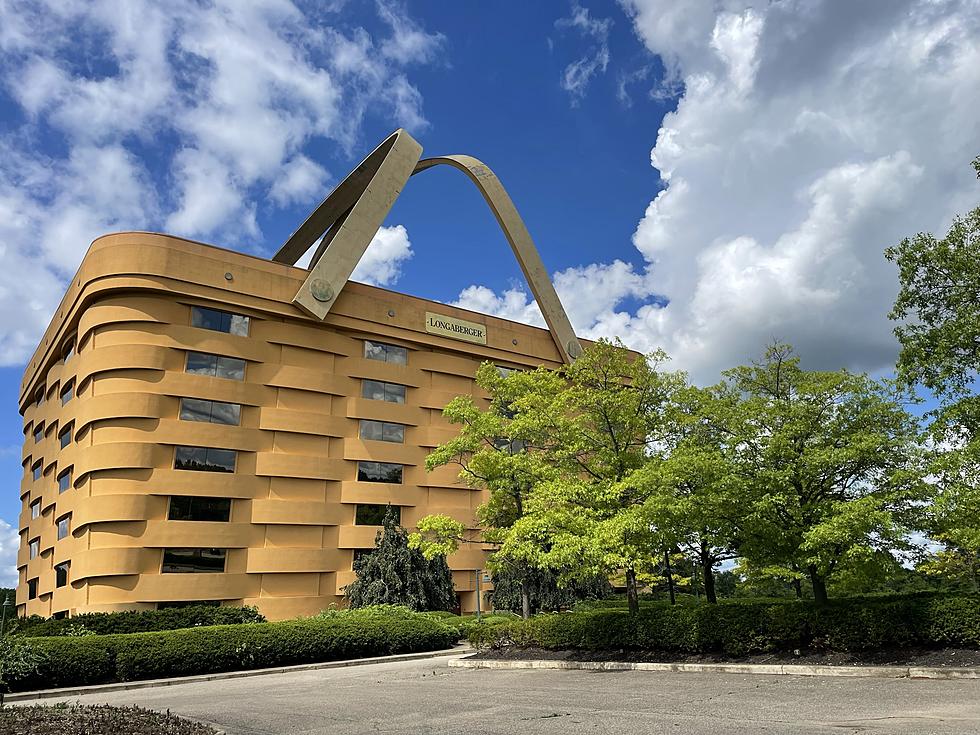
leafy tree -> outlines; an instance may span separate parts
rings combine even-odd
[[[788,345],[772,345],[763,362],[727,371],[724,389],[739,400],[713,404],[718,414],[708,418],[731,434],[731,445],[738,449],[738,467],[746,494],[738,552],[763,573],[809,578],[815,601],[827,600],[827,579],[843,566],[865,562],[875,555],[906,547],[915,504],[927,495],[917,464],[918,423],[907,413],[892,385],[844,370],[829,372],[804,370]]]
[[[601,340],[589,346],[576,362],[559,370],[561,389],[532,397],[531,404],[540,407],[544,431],[541,452],[558,473],[536,484],[526,503],[526,514],[516,522],[500,552],[502,556],[538,553],[539,565],[560,571],[564,582],[576,576],[591,577],[619,570],[624,572],[630,611],[638,612],[638,577],[655,565],[659,556],[674,546],[674,539],[653,523],[646,501],[651,489],[646,485],[627,481],[633,472],[663,456],[664,438],[669,431],[672,400],[685,381],[684,375],[660,370],[667,357],[661,350],[645,357],[629,352],[622,344]]]
[[[555,475],[555,468],[546,461],[540,448],[546,443],[547,419],[545,414],[555,393],[561,390],[561,378],[556,372],[542,368],[531,372],[503,371],[488,361],[477,370],[476,383],[489,395],[489,404],[484,409],[470,396],[458,396],[445,407],[444,414],[449,421],[461,427],[458,436],[431,451],[426,461],[427,470],[451,464],[460,467],[459,478],[468,484],[488,490],[488,500],[476,509],[476,516],[481,532],[470,531],[462,522],[444,515],[427,516],[419,521],[418,530],[411,538],[411,544],[428,557],[454,553],[461,544],[485,544],[498,549],[506,542],[515,523],[525,515],[527,498],[536,485]],[[531,595],[539,564],[536,550],[526,547],[518,551],[512,546],[508,555],[494,554],[487,565],[491,570],[516,581],[521,591],[522,613],[525,618],[531,615]]]
[[[709,420],[706,406],[719,400],[715,391],[690,388],[679,392],[671,431],[665,434],[670,447],[666,459],[655,456],[629,478],[628,483],[649,487],[647,506],[651,522],[665,533],[699,568],[699,575],[708,603],[716,603],[715,570],[718,564],[735,558],[739,529],[739,510],[743,494],[740,479],[730,456],[734,450],[727,435]]]
[[[885,251],[885,256],[899,266],[900,291],[889,317],[901,323],[894,329],[902,347],[897,367],[899,378],[908,385],[922,384],[941,400],[939,409],[933,413],[932,437],[935,448],[929,472],[936,480],[937,493],[929,513],[930,536],[946,544],[948,551],[936,568],[967,570],[974,586],[980,586],[980,395],[976,389],[980,365],[980,206],[963,217],[956,217],[943,239],[922,232]],[[980,178],[980,156],[972,162]]]
[[[530,600],[532,613],[570,609],[578,602],[589,599],[601,599],[612,595],[612,588],[607,578],[602,575],[581,581],[574,580],[563,586],[559,585],[559,575],[547,569],[537,569],[530,578]],[[521,613],[523,606],[521,587],[524,577],[519,579],[511,575],[505,566],[500,572],[493,575],[493,603],[495,608]]]
[[[435,554],[427,558],[417,550],[409,548],[407,532],[398,523],[390,504],[384,517],[382,530],[376,535],[375,550],[357,559],[353,565],[357,578],[345,588],[351,609],[383,604],[402,605],[416,611],[439,610],[451,610],[455,604],[455,594],[451,574],[444,555]]]
[[[4,695],[8,691],[10,682],[24,678],[37,672],[39,666],[44,660],[44,656],[31,641],[11,636],[2,636],[0,640],[0,707],[3,706]]]

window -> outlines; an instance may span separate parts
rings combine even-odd
[[[402,483],[403,471],[403,465],[390,463],[361,461],[358,465],[357,480],[367,482],[376,482],[398,484]]]
[[[240,336],[247,336],[249,328],[249,317],[194,305],[191,309],[191,322],[193,326]]]
[[[362,397],[367,399],[376,400],[380,400],[397,403],[405,403],[406,387],[402,385],[364,379],[362,382]]]
[[[353,549],[352,570],[356,568],[359,562],[363,559],[371,555],[376,549]]]
[[[31,519],[35,519],[40,516],[41,506],[41,500],[39,499],[30,504]]]
[[[74,380],[70,381],[63,387],[60,396],[62,406],[63,405],[67,404],[72,398],[74,394]]]
[[[392,506],[377,504],[357,504],[355,512],[355,525],[365,525],[378,526],[382,525],[388,508],[391,507],[394,513],[396,523],[400,523],[400,506]]]
[[[29,541],[29,559],[34,559],[39,555],[40,551],[40,538],[36,538]]]
[[[38,578],[28,580],[28,600],[37,599],[37,594]]]
[[[515,373],[520,371],[516,368],[512,368],[498,365],[495,365],[499,376],[503,378],[506,378]]]
[[[69,561],[59,564],[54,567],[56,574],[56,587],[63,587],[67,585],[68,581],[68,574],[70,565]]]
[[[238,425],[240,421],[241,406],[239,404],[191,398],[181,398],[180,420],[207,422],[230,425]]]
[[[164,549],[163,556],[162,573],[216,573],[224,572],[225,567],[226,549],[171,548]]]
[[[228,357],[205,353],[189,351],[187,354],[186,373],[216,377],[240,381],[244,380],[246,362],[241,359]]]
[[[64,619],[68,618],[68,611],[64,611],[53,612],[52,618],[57,620]]]
[[[401,424],[396,423],[362,419],[360,422],[360,438],[366,440],[382,441],[396,443],[404,443],[404,434],[405,426]]]
[[[407,348],[365,340],[364,345],[364,357],[368,359],[403,365],[407,365]]]
[[[69,514],[57,520],[57,539],[60,540],[66,538],[70,535],[70,524],[71,516]]]
[[[38,443],[42,441],[44,436],[44,427],[43,423],[34,427],[33,436],[34,442]]]
[[[72,436],[73,424],[68,424],[59,434],[59,442],[62,449],[66,448],[72,441]]]
[[[36,395],[35,404],[36,406],[40,406],[44,403],[45,395],[45,389],[43,385],[38,391]]]
[[[175,469],[220,472],[235,472],[237,452],[233,450],[199,447],[178,446],[175,451]]]
[[[73,480],[72,476],[73,472],[73,468],[69,468],[58,476],[58,485],[59,493],[62,493],[72,488]]]
[[[40,480],[42,475],[42,466],[43,460],[40,460],[32,466],[32,476],[34,481]]]
[[[230,516],[231,500],[226,498],[183,496],[170,496],[168,519],[186,521],[206,521],[229,522]]]
[[[158,610],[183,608],[193,606],[221,607],[221,600],[190,600],[188,601],[169,601],[156,603]]]
[[[63,353],[63,361],[66,362],[71,358],[74,353],[75,349],[75,339],[73,336],[67,343],[65,349]]]

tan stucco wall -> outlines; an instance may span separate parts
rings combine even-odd
[[[165,601],[222,600],[229,604],[255,604],[272,619],[310,614],[342,600],[342,587],[350,582],[353,549],[372,547],[377,528],[353,525],[355,503],[392,503],[402,506],[402,522],[407,528],[428,513],[447,513],[472,526],[482,493],[460,483],[452,466],[427,474],[423,462],[428,451],[456,433],[440,412],[453,396],[475,392],[474,373],[484,359],[513,367],[558,366],[560,358],[550,332],[357,283],[348,283],[324,323],[306,316],[290,303],[307,271],[163,234],[125,233],[102,237],[91,246],[25,373],[20,396],[25,432],[17,603],[20,615],[146,608]],[[160,574],[163,547],[228,548],[224,574]],[[229,523],[166,520],[168,496],[182,494],[233,498]],[[239,450],[235,474],[174,470],[173,457],[177,444]],[[180,397],[212,399],[242,404],[240,426],[180,421]],[[248,363],[244,382],[185,373],[187,350],[244,358]],[[424,332],[426,310],[487,325],[487,346],[476,345]],[[248,315],[252,321],[247,338],[190,326],[191,304]],[[465,610],[475,607],[473,570],[484,565],[484,551],[470,547],[449,559]],[[357,459],[405,464],[401,486],[356,481]],[[406,424],[404,445],[358,439],[360,417]],[[365,378],[409,385],[405,405],[360,399],[360,380]],[[363,359],[363,339],[404,346],[410,350],[407,367]],[[71,561],[70,584],[56,589],[54,564]],[[56,519],[71,513],[71,536],[56,540]],[[56,476],[73,466],[73,488],[59,494]],[[58,395],[68,381],[75,380],[77,396],[63,407]],[[61,450],[57,434],[73,421],[73,442]],[[41,554],[29,560],[28,540],[40,537]],[[77,340],[76,353],[65,362],[60,355],[69,340]],[[28,601],[27,579],[38,578],[38,598]],[[34,482],[31,467],[43,458],[43,477]],[[31,520],[30,504],[40,497],[42,514]],[[35,444],[34,427],[44,422],[44,438]],[[38,407],[33,399],[43,386],[47,399]]]

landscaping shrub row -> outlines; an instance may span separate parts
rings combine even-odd
[[[62,619],[48,619],[38,616],[19,618],[11,629],[14,634],[33,637],[72,635],[88,633],[104,634],[131,633],[167,630],[192,627],[266,622],[256,607],[244,606],[195,605],[157,610],[125,611],[106,613],[85,613]]]
[[[841,599],[820,606],[810,601],[751,601],[713,605],[705,604],[693,605],[645,604],[635,617],[620,609],[603,609],[541,615],[529,620],[473,629],[468,639],[479,647],[498,647],[511,644],[556,649],[615,650],[623,649],[697,653],[720,652],[737,655],[776,651],[807,650],[852,651],[915,646],[980,648],[980,595]]]
[[[393,616],[363,611],[352,611],[331,617],[268,623],[216,626],[141,633],[69,637],[23,638],[24,643],[36,648],[43,660],[36,672],[6,682],[12,691],[212,673],[449,648],[457,642],[456,630],[418,614]]]

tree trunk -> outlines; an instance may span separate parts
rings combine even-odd
[[[802,584],[800,578],[794,578],[791,583],[792,583],[795,593],[797,599],[802,599],[803,597]]]
[[[626,577],[627,595],[629,614],[634,615],[639,613],[638,595],[637,580],[635,570],[629,566],[626,570]]]
[[[819,604],[824,604],[828,601],[825,578],[818,573],[815,566],[812,565],[808,567],[808,573],[810,577],[813,594],[815,602]]]
[[[531,615],[530,585],[527,579],[522,579],[520,583],[520,587],[522,610],[522,619],[529,619]]]
[[[716,604],[717,600],[713,570],[713,561],[708,550],[702,546],[700,553],[700,559],[704,582],[705,597],[709,604]]]
[[[676,604],[676,598],[672,573],[672,569],[670,559],[670,554],[669,549],[664,552],[665,565],[670,601],[671,605]]]

